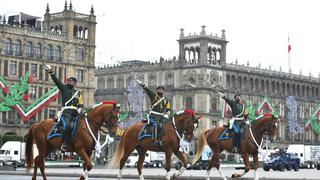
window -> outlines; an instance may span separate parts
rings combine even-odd
[[[4,48],[5,54],[10,55],[13,53],[12,50],[12,43],[11,39],[7,38],[6,40],[5,38],[4,44]]]
[[[80,48],[79,47],[76,51],[76,60],[81,61],[83,61],[85,58],[85,50]]]
[[[211,104],[212,112],[216,112],[218,109],[218,103],[217,98],[212,98],[211,100]]]
[[[49,110],[49,118],[55,118],[56,111],[54,110]]]
[[[53,58],[53,51],[52,53],[53,49],[51,45],[48,45],[46,51],[47,49],[46,54],[46,59],[48,60],[52,60]]]
[[[82,70],[77,70],[76,73],[76,75],[78,82],[84,82],[84,71]]]
[[[55,51],[55,60],[58,61],[62,61],[61,51],[61,47],[59,46],[58,45]]]
[[[29,92],[31,100],[32,99],[36,99],[36,87],[34,86],[30,86]]]
[[[13,110],[9,111],[8,110],[8,115],[7,124],[14,125],[15,124],[19,124],[18,120],[19,120],[17,112]]]
[[[38,68],[37,64],[31,64],[31,73],[33,77],[37,77]]]
[[[155,75],[151,75],[149,78],[150,80],[149,81],[150,87],[152,87],[156,86],[156,76]]]
[[[26,56],[29,57],[33,57],[33,51],[32,53],[33,49],[32,44],[31,42],[27,42],[26,49]]]
[[[38,42],[36,47],[34,47],[35,58],[40,59],[41,57],[41,44],[39,43]]]
[[[165,85],[169,85],[169,86],[174,84],[174,75],[172,74],[167,74],[166,77],[165,81]]]
[[[9,74],[12,75],[16,75],[17,71],[17,62],[15,61],[10,61],[9,68]]]
[[[187,97],[186,100],[186,109],[192,109],[192,103],[193,105],[192,97]]]
[[[20,56],[21,54],[21,42],[22,41],[18,40],[17,40],[15,45],[14,43],[14,52],[16,53],[13,53],[17,56]]]

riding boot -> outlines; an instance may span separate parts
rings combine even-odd
[[[64,141],[61,146],[61,151],[67,152],[66,151],[66,149],[69,143],[69,132],[66,136]]]
[[[234,133],[233,147],[232,151],[236,153],[239,151],[239,146],[241,135],[241,133]]]

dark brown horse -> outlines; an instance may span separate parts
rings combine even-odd
[[[83,168],[85,173],[80,177],[80,180],[84,179],[88,177],[88,173],[92,168],[93,166],[90,160],[90,157],[94,148],[95,140],[102,125],[104,122],[109,131],[112,132],[115,130],[118,119],[119,109],[114,101],[107,101],[98,104],[94,106],[92,110],[88,112],[86,118],[81,118],[79,122],[78,130],[67,149],[69,151],[74,151],[81,157],[84,162]],[[27,168],[30,169],[34,163],[34,171],[32,179],[35,180],[37,172],[38,167],[39,167],[44,180],[46,180],[45,169],[45,156],[55,149],[59,149],[61,147],[62,141],[61,137],[54,137],[48,140],[47,141],[47,136],[54,124],[54,120],[48,119],[35,124],[30,128],[28,134],[26,144],[26,153],[25,151]],[[33,159],[33,144],[36,144],[38,149],[39,155]],[[90,130],[91,128],[91,131],[95,137],[92,137]],[[87,125],[87,121],[90,128]]]
[[[272,141],[274,139],[279,121],[278,117],[276,117],[270,114],[266,114],[261,116],[254,121],[251,126],[247,126],[245,127],[243,136],[240,141],[240,153],[243,158],[245,166],[245,171],[241,174],[233,174],[232,177],[241,177],[250,170],[249,162],[249,155],[253,156],[255,176],[255,179],[258,179],[257,169],[258,167],[258,148],[262,148],[260,144],[264,135],[271,136]],[[213,152],[213,155],[209,163],[207,170],[207,180],[209,180],[210,171],[213,166],[217,168],[220,173],[221,177],[225,180],[227,180],[222,171],[220,167],[219,157],[221,152],[224,150],[231,152],[232,151],[233,143],[231,139],[225,140],[219,140],[220,135],[225,129],[222,127],[202,131],[199,138],[199,144],[197,152],[193,160],[193,164],[199,159],[202,153],[206,141]]]
[[[198,123],[199,118],[195,117],[194,112],[190,110],[185,110],[177,113],[173,116],[172,120],[164,124],[164,134],[162,138],[162,146],[155,145],[152,138],[145,138],[138,141],[138,136],[140,132],[144,125],[144,123],[140,122],[137,123],[125,130],[117,147],[114,155],[110,164],[110,167],[116,167],[120,164],[119,170],[118,179],[122,179],[122,170],[128,157],[135,148],[139,154],[139,158],[137,164],[137,169],[139,174],[140,180],[144,180],[142,173],[142,168],[146,153],[149,149],[150,151],[165,152],[166,162],[165,168],[167,172],[166,177],[168,180],[170,177],[169,173],[171,166],[171,158],[173,153],[183,162],[183,166],[177,175],[181,175],[187,166],[186,160],[181,151],[179,151],[180,139],[184,135],[185,139],[190,142],[192,140],[195,127]]]

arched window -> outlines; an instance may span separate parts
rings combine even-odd
[[[52,60],[53,58],[53,50],[52,45],[48,45],[46,49],[46,59],[48,60]]]
[[[110,87],[110,89],[114,88],[114,80],[111,76],[109,79],[108,77],[107,84],[107,88],[109,89]]]
[[[58,61],[62,61],[61,48],[60,46],[57,46],[55,50],[55,60]]]
[[[122,89],[123,87],[124,89],[124,81],[122,77],[119,77],[117,80],[116,88]]]
[[[231,87],[233,88],[237,87],[236,86],[235,76],[231,76]]]
[[[30,42],[27,42],[26,47],[26,56],[29,57],[33,57],[33,51],[32,42],[28,41]]]
[[[168,73],[167,75],[166,73],[165,84],[166,85],[170,86],[174,85],[174,74],[170,73]]]
[[[230,75],[227,75],[226,77],[226,81],[227,87],[230,87]]]
[[[155,87],[157,83],[156,80],[156,76],[154,75],[150,75],[149,78],[149,86],[151,87]]]
[[[10,55],[12,55],[13,51],[12,50],[12,42],[10,38],[6,38],[4,42],[4,50],[5,54]]]
[[[37,46],[35,47],[34,48],[35,57],[39,59],[41,58],[41,43],[37,43]]]
[[[98,78],[98,81],[97,84],[98,82],[97,87],[99,89],[105,89],[105,80],[102,76],[101,78]]]
[[[17,40],[15,44],[14,43],[15,48],[14,46],[15,55],[17,56],[21,56],[21,40]]]
[[[78,26],[75,25],[73,29],[73,36],[76,37],[78,36]]]
[[[84,28],[84,38],[87,39],[88,39],[88,28]]]

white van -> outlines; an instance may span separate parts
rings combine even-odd
[[[4,143],[0,150],[0,160],[2,164],[0,165],[4,165],[8,162],[16,162],[19,164],[24,164],[25,156],[25,144],[24,142],[16,141],[6,141],[8,142]]]

